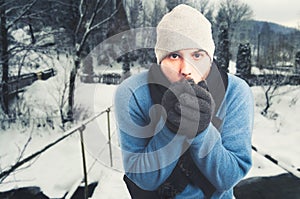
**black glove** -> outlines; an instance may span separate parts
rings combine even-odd
[[[202,81],[197,84],[193,83],[185,80],[173,83],[165,93],[162,100],[162,105],[165,109],[167,114],[166,117],[166,124],[169,129],[175,133],[183,134],[190,138],[194,137],[203,131],[207,128],[212,118],[214,112],[215,104],[213,99],[211,95],[208,90],[206,83]]]

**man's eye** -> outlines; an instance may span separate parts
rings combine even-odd
[[[173,53],[168,56],[172,59],[177,59],[181,56],[175,53]]]
[[[194,53],[193,55],[195,59],[198,59],[202,57],[203,55],[200,53]]]

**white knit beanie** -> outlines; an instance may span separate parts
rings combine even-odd
[[[196,9],[184,4],[179,4],[181,5],[176,6],[173,10],[165,15],[164,16],[159,23],[156,30],[157,32],[157,39],[155,47],[155,52],[158,64],[171,52],[186,49],[195,48],[205,50],[208,54],[212,61],[215,48],[214,42],[212,36],[211,23]]]

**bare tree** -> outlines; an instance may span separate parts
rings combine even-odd
[[[197,9],[212,23],[213,23],[213,18],[214,6],[215,8],[214,4],[213,4],[208,0],[191,0],[184,3],[188,3],[186,4],[190,5]]]
[[[62,66],[62,67],[60,70],[60,74],[57,75],[60,76],[56,79],[59,81],[54,82],[53,86],[53,92],[49,93],[55,101],[58,109],[59,111],[61,123],[62,128],[64,128],[65,120],[64,110],[67,103],[68,98],[67,93],[69,86],[69,81],[67,77],[68,77],[69,72],[68,68],[70,68],[70,67],[67,63],[66,66]]]
[[[295,64],[294,68],[295,72],[295,74],[300,74],[300,51],[297,51],[295,57],[295,59],[294,63],[295,61],[294,65]]]
[[[283,42],[280,38],[279,40],[270,43],[268,50],[268,55],[267,66],[265,65],[262,70],[265,83],[262,87],[263,87],[266,103],[264,108],[261,113],[262,115],[266,116],[268,115],[268,111],[272,105],[275,97],[284,95],[285,94],[291,92],[291,90],[282,92],[279,92],[279,88],[284,85],[289,84],[289,76],[292,75],[293,71],[292,67],[290,67],[288,62],[289,58],[287,58],[286,47]]]
[[[209,0],[187,0],[189,1],[183,0],[166,0],[166,5],[169,11],[170,10],[171,10],[176,6],[183,3],[191,6],[197,9],[198,10],[210,20],[212,20],[212,16],[214,7]]]
[[[232,32],[237,24],[238,23],[242,21],[250,18],[253,14],[253,12],[251,8],[246,4],[238,0],[222,0],[220,4],[219,12],[223,13],[224,19],[227,24],[229,29],[230,29]]]
[[[182,0],[166,0],[166,5],[168,10],[170,11],[179,4],[182,3]]]
[[[102,26],[109,24],[112,20],[115,23],[110,23],[110,28],[107,34],[108,37],[116,34],[121,31],[129,28],[125,12],[123,7],[122,0],[111,1],[105,0],[104,2],[99,0],[91,2],[86,0],[80,0],[77,8],[75,3],[70,5],[73,10],[75,7],[73,14],[78,14],[71,23],[75,24],[74,29],[73,39],[74,43],[73,49],[74,65],[70,73],[69,80],[68,109],[68,120],[73,121],[74,96],[75,84],[76,76],[81,64],[82,59],[88,54],[89,44],[89,40],[92,34],[96,31],[102,28]],[[124,24],[124,19],[126,21]]]
[[[25,142],[22,146],[22,148],[21,149],[18,145],[17,147],[19,152],[18,151],[18,156],[16,158],[15,162],[11,164],[12,165],[8,167],[10,168],[3,168],[2,170],[0,166],[0,185],[11,173],[16,172],[25,169],[31,166],[33,164],[28,164],[28,165],[22,168],[18,167],[14,168],[14,165],[16,165],[23,159],[25,155],[25,151],[26,151],[32,139],[33,128],[30,132],[28,137]],[[1,156],[0,158],[1,160]],[[12,169],[13,168],[15,169]]]
[[[286,84],[287,79],[288,81],[288,76],[283,76],[285,77],[276,79],[269,84],[270,85],[262,86],[262,87],[264,91],[265,101],[266,99],[265,106],[261,112],[262,115],[268,117],[273,117],[273,115],[269,115],[269,110],[273,104],[274,103],[274,99],[275,97],[284,96],[284,95],[292,92],[295,90],[299,90],[299,87],[296,87],[293,89],[282,91],[280,93],[279,88]],[[296,104],[296,103],[298,99],[299,98],[295,97],[291,100],[290,105]]]
[[[10,67],[15,64],[19,64],[18,76],[21,74],[22,64],[27,57],[34,52],[41,52],[50,46],[53,46],[53,42],[46,42],[45,38],[49,35],[44,35],[38,34],[36,29],[40,29],[40,24],[42,20],[41,15],[48,12],[48,8],[40,8],[41,2],[37,0],[22,1],[18,0],[14,1],[6,0],[0,0],[0,15],[1,19],[0,30],[1,50],[0,63],[2,67],[2,91],[1,95],[2,101],[2,107],[5,113],[9,115],[8,84],[10,72]],[[25,27],[28,27],[29,40],[26,42],[21,42],[13,37],[13,32],[19,29],[25,29]],[[21,62],[17,63],[19,59]],[[34,62],[33,60],[30,61]]]
[[[237,24],[242,21],[248,19],[252,16],[252,12],[253,13],[251,9],[247,4],[243,3],[239,0],[222,0],[220,4],[216,19],[216,28],[214,28],[218,31],[218,35],[222,34],[223,35],[218,37],[218,38],[216,50],[217,61],[218,65],[224,69],[224,70],[228,71],[229,63],[230,58],[231,60],[230,46],[231,42],[231,38]],[[223,43],[225,42],[226,44]]]
[[[126,2],[126,5],[124,5],[128,18],[129,23],[131,28],[139,28],[141,27],[143,22],[142,19],[143,18],[142,13],[143,15],[142,11],[144,10],[144,6],[142,1],[140,0],[134,0]]]
[[[264,109],[261,112],[261,114],[265,116],[268,114],[268,111],[271,106],[273,103],[273,98],[277,95],[275,91],[280,87],[281,83],[281,81],[277,81],[273,83],[272,83],[267,86],[263,86],[264,94],[266,102],[265,105]]]

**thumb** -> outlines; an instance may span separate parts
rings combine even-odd
[[[203,88],[208,91],[209,91],[208,88],[208,87],[205,81],[203,80],[199,82],[198,85],[199,86]]]

